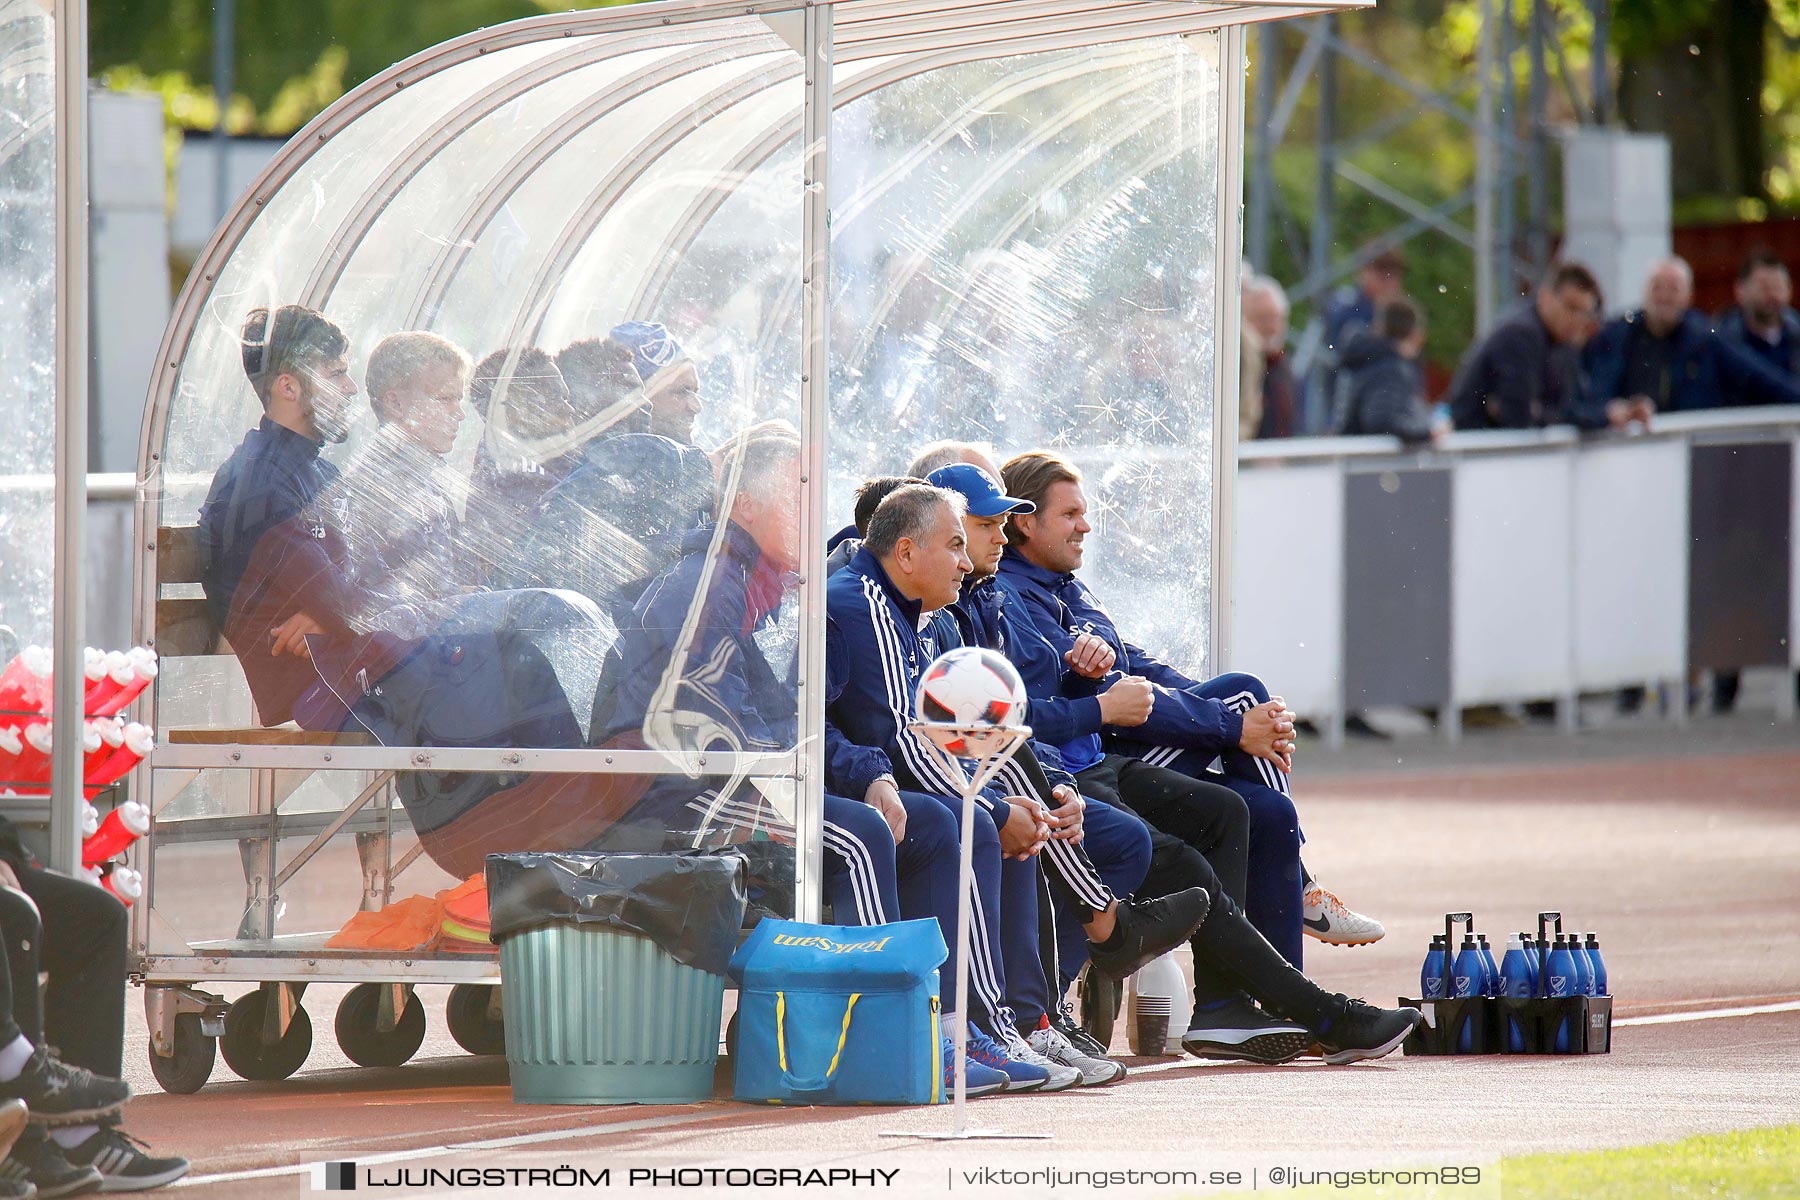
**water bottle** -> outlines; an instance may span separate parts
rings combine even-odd
[[[1444,935],[1434,935],[1432,939],[1421,970],[1421,997],[1426,1000],[1439,1000],[1447,998],[1445,977],[1447,973],[1447,943]]]
[[[1485,980],[1485,968],[1478,945],[1473,935],[1465,935],[1452,966],[1452,998],[1460,1000],[1482,996]]]
[[[1586,935],[1585,951],[1589,959],[1594,983],[1594,990],[1590,994],[1598,996],[1611,996],[1608,987],[1606,968],[1595,932]]]
[[[1532,972],[1524,939],[1516,934],[1509,937],[1500,968],[1501,989],[1500,996],[1516,999],[1526,999],[1531,997],[1533,992]]]
[[[1500,968],[1502,996],[1513,999],[1529,999],[1533,993],[1533,980],[1524,935],[1514,934],[1509,939]],[[1526,1048],[1522,1016],[1515,1012],[1506,1012],[1507,1050],[1512,1053],[1523,1053]]]
[[[1486,971],[1477,942],[1472,935],[1466,935],[1452,966],[1452,984],[1453,998],[1460,1001],[1474,1000],[1481,998],[1486,982]],[[1461,1053],[1472,1053],[1476,1023],[1483,1018],[1480,1012],[1465,1010],[1458,1020],[1456,1038],[1456,1052]]]
[[[1581,994],[1579,969],[1565,934],[1557,933],[1547,961],[1547,995],[1552,998],[1565,998]]]
[[[1581,983],[1577,964],[1566,935],[1557,933],[1547,963],[1548,993],[1552,999],[1566,999],[1580,994]],[[1566,1014],[1558,1018],[1553,1048],[1558,1053],[1569,1053],[1571,1048],[1572,1031],[1570,1018]]]
[[[1569,938],[1569,949],[1577,970],[1581,995],[1594,995],[1594,981],[1591,963],[1587,956],[1579,933],[1570,933]]]
[[[1485,934],[1477,934],[1478,948],[1483,964],[1485,980],[1482,995],[1490,997],[1496,997],[1501,994],[1501,985],[1500,972]]]
[[[1536,997],[1540,995],[1540,969],[1541,957],[1538,941],[1528,932],[1522,931],[1516,935],[1524,950],[1523,958],[1529,975],[1529,997]]]

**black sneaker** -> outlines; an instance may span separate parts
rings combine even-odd
[[[1340,997],[1344,1009],[1316,1034],[1326,1064],[1339,1065],[1382,1057],[1397,1049],[1424,1019],[1424,1013],[1412,1008],[1382,1009],[1349,997]]]
[[[1313,1043],[1313,1035],[1301,1025],[1275,1018],[1257,1007],[1247,996],[1237,996],[1214,1007],[1194,1012],[1182,1041],[1184,1050],[1202,1059],[1251,1062],[1266,1065],[1279,1065],[1300,1057]]]
[[[69,1162],[77,1166],[90,1166],[99,1171],[103,1180],[100,1190],[104,1192],[132,1192],[160,1187],[183,1177],[190,1169],[189,1161],[178,1156],[152,1157],[144,1143],[119,1129],[116,1122],[107,1122],[85,1141],[64,1151]]]
[[[132,1094],[130,1085],[122,1080],[100,1077],[85,1069],[67,1064],[47,1054],[43,1047],[37,1047],[19,1077],[0,1085],[0,1098],[20,1098],[28,1105],[33,1123],[53,1126],[92,1123],[105,1116],[117,1113]]]
[[[1089,944],[1091,967],[1121,981],[1151,961],[1188,940],[1209,913],[1210,897],[1204,888],[1194,887],[1151,899],[1129,897],[1119,901],[1116,911],[1117,929],[1108,946]]]
[[[0,1182],[34,1189],[23,1193],[51,1200],[60,1197],[73,1196],[99,1190],[103,1181],[99,1171],[90,1166],[76,1166],[70,1163],[61,1149],[41,1127],[34,1125],[27,1128],[6,1158],[0,1161]]]
[[[1067,1002],[1063,1001],[1048,1014],[1051,1026],[1064,1036],[1078,1052],[1089,1056],[1100,1058],[1110,1058],[1110,1050],[1076,1021]]]

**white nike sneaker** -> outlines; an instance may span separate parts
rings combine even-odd
[[[1027,1040],[1031,1048],[1048,1060],[1076,1070],[1080,1074],[1080,1086],[1097,1086],[1113,1082],[1126,1074],[1125,1065],[1109,1058],[1091,1056],[1082,1052],[1060,1031],[1047,1023],[1030,1034]]]
[[[1352,946],[1366,945],[1379,940],[1385,935],[1385,927],[1378,921],[1351,910],[1333,893],[1325,889],[1315,881],[1303,893],[1303,925],[1307,935],[1329,944]]]
[[[1014,1061],[1026,1063],[1047,1071],[1048,1077],[1038,1091],[1042,1093],[1054,1092],[1077,1086],[1083,1082],[1083,1071],[1054,1060],[1041,1053],[1008,1023],[1003,1031],[1005,1050]]]

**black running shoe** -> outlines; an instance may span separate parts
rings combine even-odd
[[[111,1193],[141,1191],[163,1186],[183,1177],[191,1167],[187,1159],[175,1156],[156,1157],[149,1154],[145,1144],[118,1128],[116,1121],[109,1121],[82,1143],[64,1150],[67,1161],[76,1166],[90,1166],[99,1171],[102,1177],[101,1191]]]
[[[100,1077],[85,1069],[67,1064],[47,1054],[43,1047],[37,1047],[18,1078],[0,1084],[0,1099],[15,1098],[27,1102],[33,1123],[53,1126],[92,1123],[105,1116],[117,1113],[132,1094],[129,1084],[122,1080]]]
[[[83,1194],[101,1189],[103,1176],[91,1166],[76,1166],[70,1163],[61,1149],[41,1127],[34,1125],[27,1128],[6,1158],[0,1161],[0,1182],[35,1189],[24,1191],[25,1196],[34,1194],[47,1200]]]
[[[1277,1065],[1291,1061],[1305,1052],[1313,1042],[1313,1035],[1304,1026],[1276,1018],[1262,1011],[1247,996],[1237,996],[1216,1006],[1193,1013],[1182,1041],[1184,1050],[1202,1059],[1251,1062],[1266,1065]]]
[[[1149,900],[1131,897],[1120,900],[1116,910],[1117,929],[1108,946],[1089,944],[1091,967],[1121,981],[1151,961],[1188,940],[1209,913],[1210,898],[1205,888],[1193,887]]]
[[[1075,1019],[1067,1001],[1062,1001],[1048,1014],[1051,1026],[1064,1036],[1079,1053],[1097,1058],[1110,1058],[1110,1049],[1102,1044]]]
[[[1340,1065],[1382,1057],[1397,1049],[1424,1019],[1424,1013],[1412,1008],[1382,1009],[1356,999],[1340,996],[1343,1010],[1317,1032],[1317,1039],[1327,1065]]]

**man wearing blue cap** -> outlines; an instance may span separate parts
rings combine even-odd
[[[702,408],[700,380],[696,366],[685,354],[680,344],[663,324],[646,321],[630,321],[612,328],[610,338],[631,350],[633,366],[643,385],[650,414],[649,432],[689,444],[693,442],[693,430]]]

